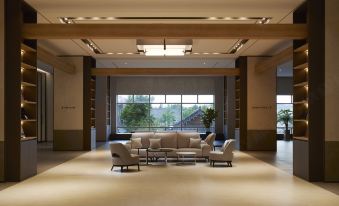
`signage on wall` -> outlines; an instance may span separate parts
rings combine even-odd
[[[252,106],[252,109],[257,109],[270,110],[272,109],[272,106]]]
[[[64,110],[72,110],[76,108],[75,106],[61,106],[61,109]]]

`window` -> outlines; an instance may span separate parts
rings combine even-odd
[[[117,133],[126,133],[140,131],[182,131],[180,130],[190,131],[205,132],[205,129],[201,121],[202,112],[207,108],[214,108],[214,95],[117,95],[117,103],[116,107],[117,121]],[[214,125],[212,125],[210,130],[214,131]]]
[[[293,112],[293,96],[291,95],[277,95],[277,114],[278,114],[280,110],[286,110],[288,109]],[[277,134],[284,134],[285,126],[283,123],[277,122]],[[289,123],[288,126],[291,133],[292,135],[293,131],[293,123]]]

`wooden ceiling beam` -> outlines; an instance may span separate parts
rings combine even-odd
[[[176,76],[239,76],[239,68],[92,68],[90,73],[94,76],[142,76],[155,75]]]
[[[202,38],[225,39],[303,39],[307,37],[307,28],[306,24],[224,24],[24,24],[22,30],[23,38],[28,39],[96,39],[129,38],[135,39],[136,38]]]
[[[40,47],[38,47],[37,51],[37,55],[38,59],[54,67],[55,68],[70,74],[74,74],[76,70],[75,71],[75,66],[66,62],[62,60],[63,59],[52,54],[46,50]]]
[[[277,68],[277,66],[292,59],[293,57],[293,48],[291,47],[288,48],[275,55],[271,57],[269,57],[264,60],[258,62],[255,66],[255,70],[257,73],[261,73],[271,69]]]

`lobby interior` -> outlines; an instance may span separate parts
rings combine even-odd
[[[189,0],[162,2],[154,0],[139,1],[133,0],[66,0],[53,1],[31,0],[0,0],[0,206],[33,205],[228,205],[337,205],[339,201],[339,136],[337,130],[339,112],[336,108],[339,100],[339,65],[336,56],[339,45],[339,2],[335,0],[228,0]],[[131,157],[138,158],[138,164],[128,164],[110,169],[117,159],[124,158],[112,146],[121,144]],[[206,127],[203,120],[210,108],[218,114]],[[213,162],[213,154],[224,154],[230,150],[231,159]],[[287,111],[290,119],[284,124],[281,111]],[[194,145],[194,135],[199,140],[198,149]],[[171,136],[175,137],[175,146],[171,149]],[[146,146],[144,135],[151,135]],[[216,140],[210,144],[208,139],[213,136]]]

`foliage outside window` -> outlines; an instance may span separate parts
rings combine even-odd
[[[201,121],[203,112],[208,108],[214,108],[214,95],[117,95],[117,132],[122,133],[126,133],[140,131],[178,131],[185,130],[190,131],[205,132],[205,128]],[[211,125],[211,131],[214,131],[214,125]]]
[[[277,95],[277,114],[279,114],[280,111],[285,110],[290,110],[293,114],[293,96],[291,95]],[[284,134],[285,128],[285,126],[283,122],[277,120],[277,134]],[[292,135],[293,132],[293,122],[289,122],[288,124],[288,128],[290,131]],[[278,117],[278,115],[276,116]]]

